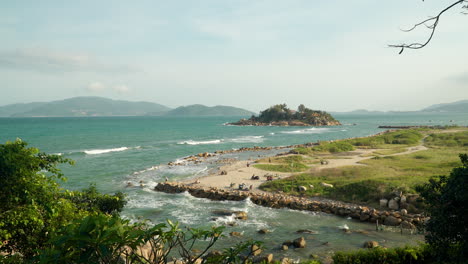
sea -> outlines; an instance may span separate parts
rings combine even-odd
[[[343,114],[334,116],[341,122],[342,126],[321,127],[229,126],[228,122],[238,121],[239,117],[94,117],[46,118],[0,118],[0,142],[12,141],[19,138],[43,152],[60,155],[75,161],[75,165],[59,165],[68,181],[60,183],[63,187],[74,190],[84,189],[94,183],[100,191],[106,193],[125,192],[128,202],[121,215],[132,221],[148,220],[155,224],[169,220],[179,222],[181,227],[209,227],[215,225],[226,225],[236,220],[231,217],[216,217],[212,212],[219,209],[240,210],[248,212],[248,221],[237,220],[235,226],[226,226],[225,236],[219,244],[224,247],[250,239],[264,241],[264,246],[278,258],[283,256],[295,259],[308,259],[312,253],[323,258],[337,251],[346,251],[361,248],[365,241],[374,240],[387,248],[422,242],[424,236],[390,229],[377,232],[374,225],[328,214],[261,207],[248,200],[240,201],[214,201],[192,197],[188,194],[166,194],[153,191],[154,186],[168,178],[171,182],[206,175],[221,165],[219,161],[225,159],[247,160],[277,154],[280,150],[253,152],[235,152],[210,158],[199,164],[187,163],[180,166],[169,166],[169,162],[180,162],[185,157],[199,153],[238,149],[243,147],[264,146],[286,146],[311,142],[368,136],[384,131],[378,125],[455,125],[468,126],[468,113],[436,113],[400,114],[396,113],[381,115],[357,115]],[[302,236],[306,238],[308,245],[305,249],[282,251],[278,249],[285,240],[292,240]],[[312,230],[314,234],[296,234],[299,229]],[[243,237],[231,237],[227,234],[233,231],[240,232]],[[256,232],[260,229],[270,229],[271,233],[261,235]],[[351,233],[342,232],[343,227],[348,227]]]

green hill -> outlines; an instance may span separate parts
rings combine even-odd
[[[429,112],[457,112],[468,113],[468,100],[461,100],[463,101],[459,101],[451,103],[438,104],[430,106],[420,111]]]
[[[159,104],[147,102],[134,102],[118,100],[114,100],[100,97],[75,97],[72,98],[45,103],[18,104],[5,106],[0,109],[0,114],[3,116],[20,117],[62,117],[85,116],[133,116],[144,115],[150,112],[163,114],[162,113],[166,112],[171,109]]]
[[[182,106],[177,108],[170,111],[165,114],[167,116],[251,116],[255,113],[244,109],[228,106],[216,106],[210,107],[198,104],[194,104],[196,105]]]
[[[33,102],[35,103],[24,103],[12,104],[4,106],[0,106],[0,117],[9,117],[15,114],[29,111],[35,108],[43,105],[47,103],[37,102]]]

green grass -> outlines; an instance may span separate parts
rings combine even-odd
[[[281,191],[292,194],[297,194],[297,187],[301,185],[305,186],[314,185],[314,187],[307,190],[306,195],[315,196],[322,196],[345,201],[356,202],[375,203],[381,198],[386,196],[396,189],[411,193],[416,185],[427,182],[430,177],[437,175],[446,175],[455,167],[460,165],[458,154],[467,151],[466,148],[437,148],[405,155],[396,156],[378,157],[362,161],[367,166],[348,166],[337,168],[324,169],[317,171],[292,176],[288,178],[265,183],[260,186],[261,190],[272,191]],[[336,188],[324,188],[319,184],[322,182],[333,184]]]
[[[312,151],[323,152],[328,152],[333,153],[350,151],[354,150],[354,146],[347,142],[343,141],[336,141],[334,142],[322,142],[317,146],[311,148]]]
[[[450,133],[440,133],[436,134],[434,133],[430,134],[425,138],[424,143],[427,146],[438,147],[442,146],[455,147],[468,147],[468,131],[462,131],[464,132]]]
[[[306,165],[302,163],[294,162],[292,162],[288,164],[258,164],[254,165],[254,167],[259,169],[268,171],[285,172],[301,172],[305,171],[310,168]]]
[[[401,130],[385,133],[380,135],[362,138],[349,139],[331,142],[321,142],[318,146],[310,147],[301,147],[293,149],[291,152],[304,155],[312,155],[316,152],[325,152],[336,153],[350,151],[354,150],[356,148],[354,147],[363,148],[396,149],[394,153],[402,152],[404,147],[416,145],[418,144],[424,136],[419,130],[413,129],[406,130]]]
[[[354,146],[358,147],[377,148],[390,148],[395,146],[387,146],[390,145],[413,145],[418,144],[423,137],[423,134],[417,130],[411,129],[404,129],[406,130],[401,130],[385,133],[384,134],[370,137],[353,139],[345,140]]]
[[[404,152],[408,149],[406,148],[396,147],[398,148],[392,148],[384,149],[372,152],[372,155],[390,155],[399,153]]]

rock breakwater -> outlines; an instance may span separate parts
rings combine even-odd
[[[202,188],[198,186],[172,182],[164,182],[157,185],[153,190],[168,193],[180,193],[187,192],[196,197],[222,201],[226,200],[239,201],[249,198],[255,204],[262,206],[273,208],[287,208],[297,210],[320,212],[346,217],[350,217],[363,222],[367,222],[390,226],[397,226],[407,229],[413,229],[420,225],[426,220],[424,216],[420,214],[412,214],[402,213],[398,211],[390,211],[378,210],[370,207],[351,204],[335,201],[325,200],[321,201],[303,197],[299,197],[282,194],[272,193],[262,193],[234,190],[226,190],[212,187],[208,188]]]

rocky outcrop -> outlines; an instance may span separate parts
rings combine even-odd
[[[269,122],[261,122],[249,119],[242,119],[238,121],[237,122],[229,123],[229,125],[241,126],[337,126],[342,124],[338,121],[334,120],[327,120],[325,119],[319,120],[313,123],[307,123],[300,120],[277,121]]]
[[[249,198],[254,203],[258,205],[273,208],[288,208],[296,210],[313,211],[317,211],[355,219],[365,222],[376,223],[392,226],[397,226],[401,225],[402,228],[417,226],[421,224],[425,221],[425,217],[420,214],[409,214],[411,213],[401,214],[400,212],[379,210],[365,206],[343,203],[338,201],[322,200],[316,200],[304,197],[299,197],[282,194],[272,193],[256,193],[238,190],[226,190],[215,188],[204,188],[196,186],[170,182],[159,183],[155,188],[155,191],[170,193],[178,193],[187,192],[196,197],[222,201],[226,200],[239,201]],[[243,220],[243,214],[236,216]]]

